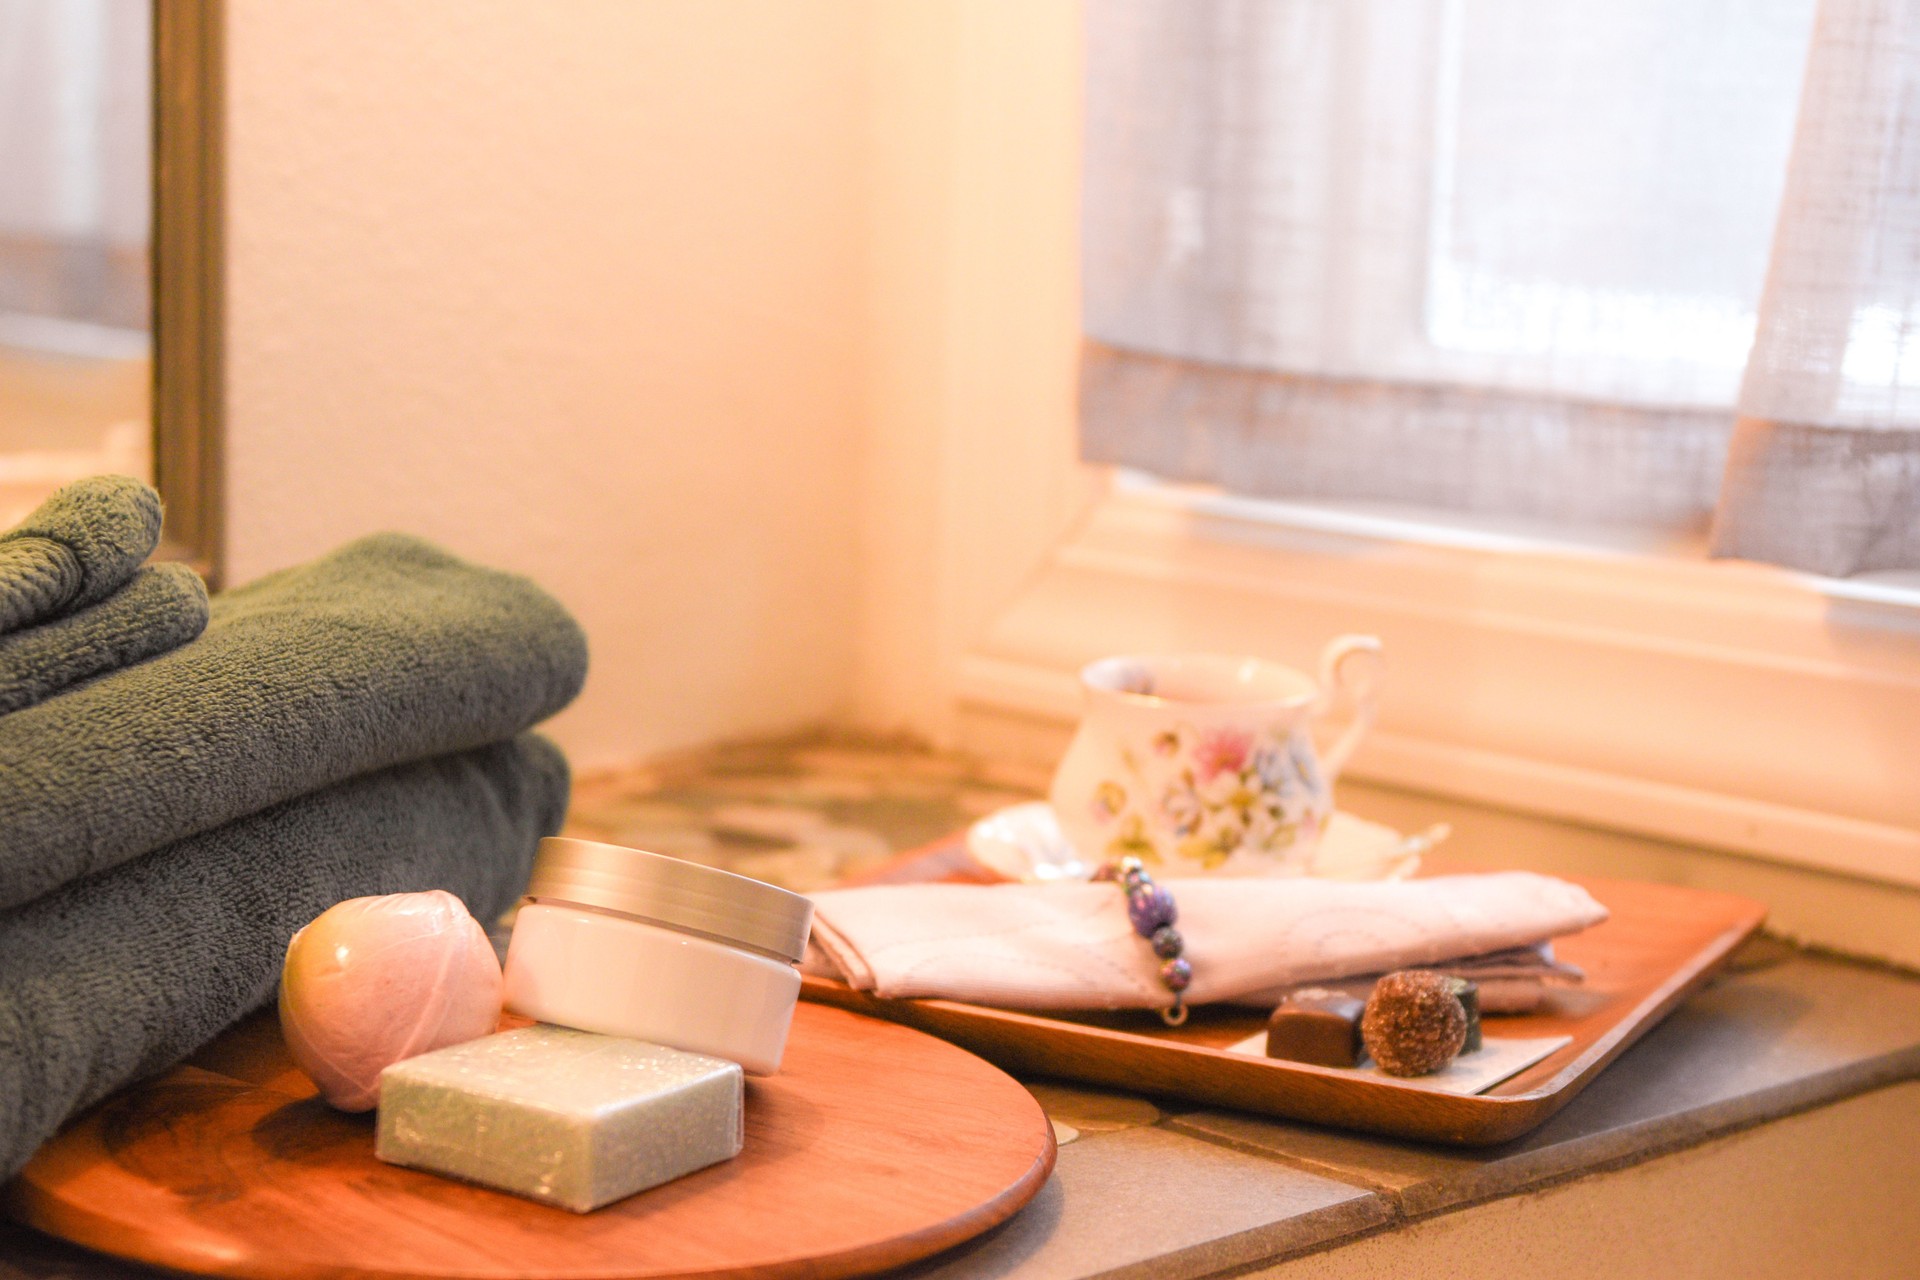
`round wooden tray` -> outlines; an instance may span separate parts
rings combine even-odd
[[[1036,1193],[1051,1171],[1056,1153],[1050,1125],[1033,1097],[1013,1079],[970,1053],[912,1029],[816,1005],[799,1006],[783,1071],[775,1078],[748,1081],[746,1149],[735,1159],[583,1216],[375,1160],[371,1116],[345,1116],[328,1108],[292,1066],[271,1018],[253,1018],[183,1067],[107,1100],[44,1148],[9,1189],[12,1213],[35,1228],[96,1250],[187,1272],[281,1280],[360,1277],[454,1280],[650,1280],[683,1277],[829,1280],[887,1269],[930,1256],[1005,1221]]]

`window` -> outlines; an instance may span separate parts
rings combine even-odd
[[[9,527],[61,483],[104,471],[150,476],[150,358],[149,253],[152,113],[150,13],[140,0],[11,0],[0,7],[0,184],[0,527]]]
[[[944,25],[880,11],[896,59],[876,82],[877,106],[900,126],[882,138],[878,190],[891,252],[875,260],[875,358],[901,391],[875,400],[873,430],[889,447],[866,481],[884,517],[870,543],[873,627],[861,692],[864,719],[1045,766],[1054,759],[1081,704],[1073,673],[1091,658],[1134,649],[1245,651],[1308,667],[1329,635],[1363,629],[1385,639],[1390,673],[1379,725],[1348,769],[1356,777],[1893,884],[1920,886],[1920,797],[1910,761],[1920,758],[1920,615],[1910,595],[1758,565],[1640,554],[1657,536],[1631,531],[1618,548],[1594,549],[1318,505],[1275,503],[1143,482],[1076,460],[1076,363],[1081,343],[1082,217],[1095,218],[1098,182],[1080,183],[1081,162],[1097,163],[1078,89],[1101,39],[1070,6],[955,6]],[[1078,411],[1091,415],[1099,388],[1082,385]],[[1419,335],[1422,311],[1403,310],[1405,332]],[[1099,0],[1089,22],[1130,2]],[[1167,355],[1173,382],[1190,363]]]
[[[1920,213],[1920,16],[1883,0],[1627,0],[1605,5],[1543,5],[1520,0],[1112,0],[1089,9],[1084,442],[1089,458],[1276,497],[1386,499],[1443,509],[1701,533],[1716,520],[1715,550],[1831,573],[1920,567],[1920,396],[1902,388],[1920,369]]]
[[[207,0],[0,0],[0,528],[14,523],[55,487],[85,475],[112,471],[153,479],[168,505],[166,555],[190,559],[211,580],[219,573],[220,306],[220,3]]]

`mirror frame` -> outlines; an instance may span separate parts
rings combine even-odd
[[[224,403],[224,189],[222,164],[224,152],[224,4],[219,0],[153,0],[154,132],[152,270],[154,482],[167,507],[164,555],[189,562],[217,589],[225,561],[223,505]]]

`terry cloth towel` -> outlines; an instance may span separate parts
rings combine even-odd
[[[24,902],[75,879],[359,773],[508,738],[561,709],[582,686],[587,660],[584,636],[563,607],[525,578],[471,566],[417,539],[388,533],[360,540],[327,557],[215,597],[207,630],[188,645],[0,718],[0,909]]]
[[[75,684],[177,648],[198,636],[208,623],[209,609],[206,587],[192,570],[181,564],[166,564],[140,569],[126,585],[100,602],[0,637],[0,715],[41,701]]]
[[[559,830],[569,793],[566,762],[550,743],[532,737],[386,770],[274,807],[0,914],[0,1182],[11,1176],[66,1118],[122,1085],[171,1065],[271,998],[291,934],[328,907],[350,897],[440,888],[454,892],[484,922],[508,907],[524,887],[539,838]]]
[[[990,885],[935,884],[822,891],[814,896],[815,920],[805,970],[889,998],[941,997],[1006,1008],[1063,1010],[1167,1007],[1172,997],[1158,978],[1159,959],[1131,927],[1122,890],[1110,883]],[[1537,942],[1583,929],[1606,919],[1607,911],[1579,886],[1534,873],[1506,872],[1390,882],[1341,882],[1308,878],[1175,880],[1166,883],[1178,906],[1178,927],[1194,974],[1186,998],[1193,1004],[1228,1002],[1289,984],[1433,963]]]
[[[106,475],[82,480],[57,490],[19,526],[0,535],[0,635],[103,600],[127,582],[158,544],[161,525],[161,501],[152,487],[130,477]]]

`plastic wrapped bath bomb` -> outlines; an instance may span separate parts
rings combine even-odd
[[[368,1111],[377,1104],[380,1071],[397,1061],[493,1033],[502,1014],[502,970],[484,930],[453,893],[434,891],[349,899],[333,906],[295,934],[287,949],[278,1005],[282,1030],[293,1059],[334,1107],[348,1111]]]

